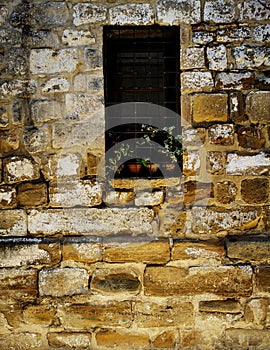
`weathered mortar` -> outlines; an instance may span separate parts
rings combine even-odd
[[[0,346],[1,350],[20,349],[122,349],[247,350],[268,350],[270,342],[270,204],[269,199],[270,93],[269,89],[270,7],[266,0],[211,0],[91,1],[0,1],[0,237]],[[153,179],[118,179],[108,182],[104,180],[103,163],[105,130],[102,44],[102,29],[104,25],[153,25],[180,26],[180,55],[181,107],[185,152],[183,156],[183,174],[181,178]]]

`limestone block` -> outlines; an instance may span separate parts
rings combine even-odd
[[[60,258],[60,247],[58,243],[46,245],[31,242],[28,244],[16,244],[16,240],[12,245],[4,245],[4,241],[0,248],[0,257],[1,255],[0,266],[3,267],[16,267],[32,265],[39,265],[43,264],[47,265],[59,262]]]
[[[58,297],[70,295],[81,294],[87,293],[88,289],[88,283],[89,277],[86,270],[77,268],[56,268],[52,269],[44,269],[40,271],[39,276],[39,292],[41,296],[48,295]]]
[[[106,302],[99,300],[98,302],[92,301],[90,303],[78,304],[73,304],[66,306],[60,307],[58,313],[60,319],[62,324],[66,329],[83,331],[86,330],[90,330],[96,327],[118,327],[125,328],[131,325],[132,318],[131,307],[131,303],[127,301],[118,302],[116,301]]]
[[[211,122],[215,121],[226,122],[228,117],[227,95],[223,94],[195,94],[193,97],[193,120],[195,123],[206,122]]]
[[[47,93],[54,93],[67,92],[69,89],[70,85],[68,80],[62,77],[58,77],[54,78],[51,78],[41,85],[41,88],[42,92]]]
[[[266,91],[255,91],[257,92],[253,92],[249,93],[246,99],[246,112],[252,122],[256,123],[258,122],[265,123],[269,123],[270,119],[270,92]]]
[[[251,28],[245,27],[236,28],[232,28],[228,27],[230,28],[221,29],[217,31],[217,41],[220,42],[224,43],[235,42],[239,42],[241,39],[241,41],[251,39],[252,35],[252,33]]]
[[[183,69],[204,68],[205,67],[204,48],[190,47],[186,48],[181,49],[181,61],[180,59],[181,65],[181,69]]]
[[[64,45],[73,46],[85,46],[90,45],[95,43],[95,36],[88,30],[79,30],[69,29],[65,29],[63,32],[62,38],[62,42]]]
[[[16,189],[13,187],[4,185],[0,187],[0,209],[11,209],[16,207],[17,205],[17,198]]]
[[[166,266],[168,267],[147,267],[145,273],[144,286],[146,295],[159,296],[169,296],[192,295],[210,293],[227,297],[246,296],[250,296],[252,291],[252,269],[248,266],[242,266],[238,267],[232,266],[210,267],[191,267],[188,272],[186,269]]]
[[[110,209],[112,208],[98,209],[94,208],[84,209],[76,208],[78,209],[59,209],[43,210],[39,211],[35,210],[30,211],[28,218],[28,226],[30,234],[35,234],[52,235],[57,233],[61,233],[67,235],[77,235],[87,234],[100,235],[113,234],[129,232],[134,234],[151,233],[152,229],[151,223],[154,216],[153,210],[146,208],[132,209],[134,208],[122,209]]]
[[[78,350],[83,350],[92,348],[91,347],[91,334],[89,333],[80,333],[76,332],[76,333],[69,332],[69,333],[62,332],[60,333],[48,333],[48,341],[51,348],[74,348]]]
[[[104,106],[103,103],[103,98],[99,96],[93,96],[93,94],[81,93],[79,94],[67,94],[66,97],[66,113],[69,118],[79,119],[83,117],[88,117],[99,111],[103,111]]]
[[[239,90],[252,89],[253,83],[253,74],[249,72],[241,73],[228,72],[230,73],[221,72],[223,73],[218,73],[216,77],[216,86],[218,89],[225,90],[231,90],[229,89]]]
[[[113,346],[119,349],[148,349],[149,347],[149,337],[145,333],[133,332],[125,332],[121,330],[113,331],[115,330],[109,330],[105,331],[99,331],[96,336],[97,345],[109,349]]]
[[[105,202],[107,206],[120,206],[133,205],[134,203],[134,193],[132,192],[112,191],[106,191],[104,202]]]
[[[51,138],[50,135],[50,130],[48,126],[47,125],[43,125],[38,127],[24,128],[24,132],[23,136],[24,144],[26,149],[30,154],[34,154],[43,152],[45,153],[47,149],[50,145]]]
[[[264,265],[257,267],[255,273],[255,289],[257,293],[260,293],[265,294],[269,296],[270,290],[270,267],[269,265],[263,266]]]
[[[226,70],[227,68],[227,50],[225,45],[217,45],[219,46],[207,47],[206,54],[207,52],[207,57],[209,64],[209,69],[212,70],[219,70],[217,71]]]
[[[196,0],[192,0],[188,2],[184,0],[178,0],[174,1],[170,0],[159,0],[157,4],[157,19],[160,24],[169,24],[169,25],[182,23],[187,24],[194,24],[200,22],[201,10],[201,6],[200,1]]]
[[[18,333],[12,332],[11,334],[3,335],[1,335],[0,342],[0,346],[2,350],[18,349],[23,350],[43,350],[45,345],[46,344],[42,344],[42,339],[41,334],[35,333]]]
[[[31,115],[34,122],[34,123],[38,124],[43,123],[50,121],[62,119],[63,115],[62,109],[63,109],[59,101],[55,100],[45,99],[41,99],[39,100],[35,100],[31,102]]]
[[[76,68],[79,60],[76,49],[68,48],[70,49],[64,49],[56,51],[49,49],[32,49],[30,53],[30,71],[34,74],[52,74],[65,72],[72,73]]]
[[[216,124],[212,126],[208,129],[209,144],[229,145],[233,145],[234,143],[234,128],[233,124]]]
[[[211,21],[217,23],[229,23],[233,22],[236,18],[236,9],[235,2],[232,0],[211,0],[205,2],[204,11],[204,20],[207,21]]]
[[[269,47],[265,46],[255,46],[241,45],[243,46],[234,47],[232,50],[232,55],[235,60],[235,64],[237,69],[255,69],[260,67],[264,68],[270,65],[269,51],[270,53]]]
[[[0,95],[2,95],[5,97],[20,96],[20,97],[28,95],[35,93],[37,85],[36,81],[32,79],[31,80],[25,79],[14,79],[10,80],[6,80],[0,81]]]
[[[84,52],[84,60],[85,70],[91,70],[98,69],[102,68],[103,62],[103,58],[102,53],[98,50],[94,48],[86,48]]]
[[[270,159],[265,153],[261,152],[261,153],[254,155],[240,155],[233,153],[228,153],[227,158],[226,173],[230,175],[268,175],[270,171]]]
[[[69,180],[74,179],[80,179],[80,169],[82,162],[81,155],[78,153],[64,153],[59,155],[46,155],[42,161],[41,169],[43,174],[46,179],[50,180],[54,180],[63,181],[69,179]]]
[[[200,44],[202,45],[207,44],[213,41],[215,37],[214,33],[204,30],[197,30],[199,31],[194,31],[192,37],[192,42],[196,44]]]
[[[35,180],[39,178],[40,177],[38,164],[36,163],[32,160],[28,158],[18,156],[14,156],[9,158],[5,158],[3,162],[4,176],[4,181],[7,183],[14,183],[29,180]]]
[[[115,25],[146,25],[153,24],[153,19],[154,15],[152,7],[148,4],[124,4],[126,5],[121,5],[113,7],[109,10],[109,20],[110,24]]]
[[[181,89],[182,93],[201,92],[208,92],[212,91],[214,86],[214,82],[212,76],[210,72],[184,72],[182,73],[181,74]]]
[[[235,183],[231,181],[226,181],[222,182],[219,182],[216,184],[215,197],[218,202],[224,204],[229,204],[235,201],[237,193],[237,187]]]
[[[66,207],[83,206],[87,206],[91,207],[100,205],[102,202],[102,189],[100,184],[91,182],[90,180],[79,180],[77,181],[52,181],[49,188],[50,206],[55,207]]]
[[[262,25],[255,27],[253,31],[254,41],[256,42],[260,42],[265,43],[270,41],[270,24],[266,24]]]
[[[270,243],[268,239],[261,239],[252,237],[251,239],[242,239],[238,238],[238,239],[231,238],[226,241],[227,253],[228,257],[232,259],[236,259],[242,261],[251,261],[270,262]]]
[[[242,350],[254,347],[254,343],[256,349],[266,349],[269,347],[270,337],[268,330],[256,329],[231,328],[226,329],[224,336],[224,349],[228,349],[233,348],[237,349]]]
[[[263,203],[268,201],[269,195],[269,183],[268,179],[264,178],[256,178],[252,179],[246,179],[241,182],[241,191],[242,199],[247,203]]]
[[[41,326],[50,326],[52,323],[56,312],[54,308],[48,305],[29,305],[24,309],[23,314],[23,318],[26,323],[31,324],[35,324]]]
[[[42,48],[47,47],[53,48],[58,47],[60,42],[58,37],[56,33],[50,30],[29,30],[29,34],[28,34],[27,38],[23,38],[26,40],[28,47],[35,48]]]
[[[255,20],[257,24],[258,21],[270,19],[270,15],[269,10],[267,4],[267,2],[262,2],[255,0],[248,0],[240,5],[239,4],[240,14],[240,20],[245,21]]]
[[[101,243],[97,240],[93,240],[93,242],[85,241],[81,238],[77,241],[65,239],[62,249],[62,253],[64,261],[65,260],[70,260],[74,261],[90,263],[103,260],[102,259],[102,247]]]
[[[135,195],[135,205],[138,206],[154,206],[163,203],[164,199],[164,195],[163,191],[157,191],[149,192],[146,191],[142,192],[137,192]]]
[[[29,71],[29,58],[28,60],[29,53],[28,49],[27,49],[20,47],[14,47],[7,50],[6,59],[7,64],[6,65],[6,69],[8,73],[13,74],[23,75],[28,73]]]
[[[139,262],[149,264],[163,264],[167,263],[170,259],[170,248],[168,240],[155,240],[155,241],[132,239],[132,237],[127,237],[121,241],[114,240],[110,239],[104,241],[103,256],[103,261],[115,263],[117,262],[121,263],[128,262]]]
[[[226,159],[225,157],[225,153],[219,152],[213,151],[215,152],[208,152],[207,159],[207,169],[210,173],[217,174],[217,175],[220,174],[224,173]]]
[[[102,268],[95,270],[92,276],[90,286],[91,291],[98,293],[106,294],[110,294],[125,293],[125,295],[130,294],[138,294],[141,288],[140,278],[139,278],[137,270],[129,266],[128,269],[120,267],[114,267]]]
[[[9,298],[14,299],[23,300],[23,301],[36,299],[37,291],[37,271],[34,269],[29,269],[25,270],[14,268],[2,268],[0,271],[0,299],[5,299]]]
[[[41,206],[47,204],[47,187],[45,183],[22,183],[24,184],[19,184],[18,189],[18,197],[17,195],[18,204],[22,207],[32,207]]]
[[[22,210],[3,210],[1,211],[0,212],[0,235],[3,236],[23,236],[27,235],[26,217],[26,213]]]
[[[244,207],[237,209],[209,208],[193,207],[191,213],[191,222],[192,232],[196,234],[204,234],[209,235],[213,234],[215,235],[221,231],[233,232],[235,230],[242,230],[242,231],[253,228],[257,226],[259,221],[262,217],[262,213],[261,208],[255,208]]]
[[[0,32],[0,44],[3,45],[16,45],[21,44],[21,35],[22,37],[21,31],[12,29],[1,29]]]
[[[35,7],[34,18],[38,26],[42,28],[53,28],[65,25],[69,18],[69,13],[67,5],[64,1],[59,2],[55,2],[52,1],[43,3],[39,4],[36,4]]]
[[[104,21],[106,19],[107,11],[105,7],[104,6],[91,3],[79,3],[74,6],[73,20],[73,24],[74,22],[75,26],[79,26],[85,24],[100,22]]]
[[[1,132],[0,147],[0,155],[3,156],[4,156],[15,151],[19,149],[21,138],[21,132],[20,130],[12,129],[9,131],[5,132]],[[3,117],[3,113],[2,116],[0,117],[4,122]]]
[[[183,155],[183,174],[187,176],[193,176],[199,173],[201,163],[200,162],[200,157],[198,152],[185,152]]]

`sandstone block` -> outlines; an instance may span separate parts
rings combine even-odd
[[[211,173],[216,174],[220,174],[224,173],[226,159],[225,158],[225,153],[219,152],[215,152],[215,151],[213,152],[208,152],[207,159],[207,170]]]
[[[159,0],[157,4],[157,19],[159,23],[163,24],[169,24],[169,25],[181,23],[188,24],[192,24],[200,22],[201,8],[199,0],[194,0],[187,2],[183,0],[172,1],[170,0]]]
[[[51,78],[41,85],[42,91],[42,92],[47,93],[54,93],[67,92],[69,89],[69,82],[67,79],[59,77],[55,78]]]
[[[132,321],[131,306],[130,302],[125,301],[121,302],[101,302],[100,299],[98,303],[94,302],[82,304],[73,304],[59,308],[59,317],[63,326],[68,330],[77,330],[81,331],[86,330],[90,330],[95,327],[118,327],[125,328],[130,326]]]
[[[242,93],[238,92],[231,92],[229,96],[230,117],[232,120],[232,121],[237,123],[238,122],[244,121],[245,116],[244,99]]]
[[[1,335],[0,342],[0,346],[2,350],[20,349],[21,350],[44,350],[44,344],[42,344],[42,338],[40,334],[34,333],[17,333],[13,332],[13,333],[5,335]]]
[[[59,155],[49,155],[44,158],[42,166],[42,172],[45,178],[49,180],[56,180],[61,181],[65,180],[80,179],[80,169],[82,162],[81,155],[78,153],[62,153]]]
[[[88,180],[79,180],[77,181],[52,181],[49,188],[50,204],[53,207],[68,207],[83,206],[87,206],[91,207],[100,205],[102,202],[102,189],[100,184],[92,182]]]
[[[209,69],[212,70],[219,70],[217,71],[226,70],[227,68],[227,53],[226,46],[224,45],[221,45],[213,47],[208,47],[206,51],[209,64]]]
[[[258,267],[257,266],[255,273],[255,286],[256,292],[265,294],[269,295],[270,291],[270,266],[268,265],[262,265]]]
[[[47,187],[45,183],[23,183],[18,186],[18,195],[17,197],[19,206],[24,207],[32,207],[41,206],[47,204]]]
[[[16,240],[10,245],[5,245],[3,241],[0,250],[0,255],[1,259],[0,263],[0,267],[14,267],[34,265],[39,265],[43,264],[48,265],[59,262],[60,260],[60,247],[58,243],[52,244],[44,245],[33,242],[29,242],[29,244],[16,244]]]
[[[92,115],[99,110],[101,110],[104,108],[103,103],[103,99],[99,96],[93,96],[93,94],[81,93],[79,94],[67,94],[66,97],[66,114],[67,114],[69,118],[81,119],[83,117],[89,117],[89,115]]]
[[[8,106],[6,106],[2,105],[0,108],[0,126],[1,128],[5,128],[8,127],[9,123]]]
[[[35,324],[41,326],[50,326],[52,323],[56,313],[56,311],[53,307],[45,305],[29,305],[24,309],[23,314],[23,318],[26,323],[31,324]]]
[[[201,92],[205,92],[212,91],[214,86],[214,82],[212,76],[210,72],[184,72],[182,73],[181,74],[181,87],[182,93]]]
[[[56,33],[50,30],[33,30],[29,29],[29,35],[25,39],[27,43],[28,47],[35,48],[42,48],[47,47],[51,48],[58,47],[60,42],[58,37]]]
[[[134,203],[134,193],[132,192],[112,191],[107,192],[106,190],[104,201],[108,206],[120,206],[133,205]]]
[[[87,333],[77,333],[68,332],[70,333],[62,332],[60,333],[48,333],[48,341],[51,348],[63,348],[67,349],[72,348],[76,348],[76,350],[80,350],[91,349],[91,334]]]
[[[135,303],[134,310],[135,319],[134,320],[136,326],[145,328],[150,327],[167,327],[178,326],[185,327],[192,326],[194,322],[194,308],[191,302],[185,302],[169,300],[161,300],[157,304],[156,302],[144,301],[146,302],[139,301]],[[170,290],[170,284],[166,287]],[[171,295],[168,289],[168,293],[167,296]],[[158,290],[156,295],[159,295]]]
[[[238,73],[230,72],[228,73],[222,72],[217,74],[216,79],[216,85],[217,89],[226,90],[232,90],[230,89],[239,90],[247,90],[252,88],[253,82],[253,74],[249,72],[243,73]]]
[[[255,349],[259,349],[266,350],[269,346],[270,338],[268,330],[254,329],[228,328],[230,329],[226,329],[224,337],[225,338],[223,342],[226,349],[237,349],[242,350],[250,348],[255,347]]]
[[[79,26],[85,24],[100,22],[104,21],[106,18],[107,11],[105,7],[104,6],[91,3],[79,3],[74,6],[73,20],[73,24],[74,22],[75,26]]]
[[[0,32],[0,44],[3,45],[16,45],[21,44],[21,31],[16,30],[12,29],[1,29]]]
[[[218,124],[211,126],[208,130],[209,142],[212,144],[228,145],[232,145],[234,142],[234,126],[231,124]]]
[[[242,199],[247,203],[262,203],[267,202],[267,201],[269,197],[269,183],[268,179],[264,178],[255,178],[253,179],[246,179],[241,182],[241,191]]]
[[[78,241],[66,239],[64,242],[63,247],[63,252],[62,252],[64,261],[65,260],[70,260],[74,261],[90,263],[103,260],[102,259],[102,247],[101,243],[97,240],[90,241],[84,241],[81,237]]]
[[[5,158],[3,162],[4,176],[4,181],[9,184],[28,180],[35,180],[39,178],[40,177],[38,164],[36,163],[31,159],[19,156],[14,156],[9,158]]]
[[[266,262],[270,260],[270,244],[269,240],[265,239],[254,238],[248,239],[231,238],[226,241],[227,253],[228,257],[232,259],[236,259],[242,261],[257,261]]]
[[[93,34],[88,30],[80,30],[68,29],[64,29],[62,37],[62,41],[64,45],[73,46],[85,46],[90,45],[95,43],[95,38]]]
[[[253,31],[254,39],[257,42],[261,42],[263,43],[268,42],[270,41],[269,37],[270,29],[270,24],[265,24],[263,25],[262,25],[255,27]]]
[[[257,226],[258,222],[262,216],[261,208],[242,207],[238,209],[232,209],[234,210],[219,208],[205,208],[193,207],[191,213],[191,220],[192,232],[196,234],[206,234],[210,235],[212,234],[216,234],[221,231],[233,232],[236,230],[247,230],[253,228]]]
[[[150,193],[150,192],[145,191],[143,192],[137,192],[135,195],[135,205],[138,206],[154,206],[163,203],[164,199],[164,195],[163,191],[154,191]]]
[[[226,122],[228,117],[227,95],[223,94],[197,94],[193,96],[193,120],[195,123],[210,122]]]
[[[212,300],[200,301],[199,304],[199,312],[216,313],[237,314],[241,312],[241,306],[239,302],[235,300],[231,299],[226,299],[228,300]]]
[[[254,155],[240,155],[232,153],[227,154],[227,158],[226,173],[230,175],[268,175],[270,170],[270,159],[265,153],[261,152],[261,153]]]
[[[164,331],[155,338],[152,344],[152,345],[154,348],[155,349],[161,349],[168,350],[173,349],[175,348],[176,340],[177,335],[172,331]]]
[[[79,60],[76,49],[69,48],[71,49],[64,49],[57,51],[49,49],[32,49],[30,53],[30,71],[34,74],[51,74],[67,72],[70,73],[75,70]]]
[[[8,17],[8,10],[7,6],[1,6],[0,9],[0,25],[3,25],[7,19]]]
[[[199,31],[194,31],[192,37],[192,42],[196,44],[200,44],[202,45],[207,44],[213,41],[215,36],[213,32],[211,32],[204,30],[197,30]]]
[[[217,31],[217,41],[219,42],[226,43],[233,42],[237,42],[240,40],[246,40],[251,39],[252,35],[252,31],[251,28],[246,27],[234,28],[228,27],[230,28],[221,29]]]
[[[204,50],[203,48],[189,47],[181,49],[181,69],[189,69],[200,68],[204,68],[205,66]]]
[[[228,0],[224,1],[220,0],[216,0],[214,1],[210,0],[205,2],[204,11],[204,20],[206,21],[210,21],[216,23],[229,23],[233,22],[236,18],[236,9],[235,4],[233,0]]]
[[[267,6],[264,5],[264,3],[259,2],[255,0],[248,0],[241,4],[240,7],[240,19],[243,21],[249,20],[247,21],[253,20],[258,21],[270,19],[270,15]]]
[[[181,268],[171,267],[147,267],[145,273],[144,286],[146,295],[159,296],[169,296],[192,295],[210,293],[227,297],[248,296],[252,293],[252,269],[248,266],[234,267],[234,266],[208,267],[192,267],[188,270]]]
[[[60,209],[39,211],[35,210],[30,211],[28,218],[28,226],[30,234],[37,234],[50,235],[58,233],[67,234],[67,235],[90,234],[98,235],[124,233],[129,232],[134,234],[151,233],[152,229],[151,223],[153,219],[154,213],[151,209],[144,208],[142,209],[112,209],[108,208],[104,209],[99,209],[92,208],[88,209],[68,209],[64,210]],[[126,220],[127,216],[130,220]]]
[[[240,127],[237,132],[239,145],[244,148],[253,149],[259,149],[264,148],[265,144],[266,141],[261,128],[253,127]]]
[[[36,100],[32,101],[31,106],[31,115],[33,119],[34,123],[38,124],[43,123],[50,121],[62,119],[62,107],[60,103],[58,101],[54,100],[47,99],[44,99],[40,100]]]
[[[109,20],[110,24],[115,25],[145,25],[152,24],[154,15],[152,7],[148,4],[124,4],[126,5],[121,5],[113,7],[109,10]]]
[[[112,293],[125,293],[138,294],[140,290],[141,284],[139,279],[138,272],[133,269],[129,267],[128,270],[120,267],[118,268],[107,268],[99,269],[95,270],[92,276],[90,286],[91,290],[101,293],[105,294]]]
[[[43,125],[37,128],[26,128],[25,127],[23,136],[24,144],[24,145],[27,151],[28,152],[32,155],[33,154],[44,152],[44,154],[50,145],[51,140],[49,127],[47,125]]]
[[[225,181],[223,182],[219,182],[216,184],[215,195],[216,200],[220,203],[225,204],[229,204],[235,201],[237,193],[237,187],[235,183],[231,181]]]
[[[62,2],[54,2],[42,3],[35,6],[34,18],[38,26],[42,28],[53,28],[65,25],[69,17],[69,13],[67,5],[65,2],[61,1]]]
[[[185,152],[183,155],[183,174],[187,176],[193,176],[199,173],[201,164],[200,161],[200,155],[196,152]]]
[[[251,121],[255,123],[259,122],[264,123],[269,123],[270,119],[270,92],[266,91],[258,91],[256,92],[252,92],[248,94],[246,101],[246,111]]]
[[[182,202],[185,207],[189,207],[200,201],[208,201],[210,197],[211,199],[213,196],[213,188],[211,183],[206,183],[195,181],[188,181],[183,184],[182,189],[183,193],[182,191],[183,200]],[[170,202],[170,200],[167,201]]]
[[[17,200],[16,189],[10,186],[1,186],[0,189],[0,209],[11,209],[16,207],[17,205]]]
[[[117,240],[104,240],[104,246],[103,257],[104,261],[116,263],[117,262],[121,263],[126,262],[139,262],[151,264],[163,264],[168,262],[170,258],[170,249],[169,242],[165,240],[159,240],[151,241],[134,239],[127,237],[125,240],[117,242]]]
[[[263,46],[252,46],[244,45],[242,46],[234,47],[232,50],[232,55],[235,61],[236,68],[239,69],[255,69],[261,67],[269,66],[270,62],[269,55],[269,47]]]
[[[7,49],[6,58],[6,71],[10,74],[20,75],[24,75],[28,73],[29,71],[29,60],[28,58],[29,54],[28,49],[26,49],[22,47],[13,47],[9,49]]]
[[[118,349],[149,349],[149,339],[148,335],[141,333],[128,332],[108,330],[106,331],[99,331],[96,335],[97,346],[100,346],[111,349],[112,347]]]
[[[3,236],[23,236],[27,235],[26,214],[23,210],[4,210],[0,211],[0,235]]]
[[[39,293],[43,296],[48,295],[58,297],[64,296],[68,295],[81,294],[87,293],[88,289],[88,283],[89,277],[86,270],[77,268],[57,268],[53,269],[41,270],[39,274]]]
[[[7,297],[10,299],[17,299],[21,301],[25,301],[35,299],[37,292],[37,271],[33,269],[29,269],[25,270],[14,268],[2,268],[0,271],[0,299],[7,299]]]

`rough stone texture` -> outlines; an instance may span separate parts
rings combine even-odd
[[[259,266],[256,271],[255,283],[256,287],[256,291],[259,293],[265,293],[269,295],[270,289],[270,277],[269,279],[270,273],[270,267],[269,265],[263,266]]]
[[[219,89],[229,90],[232,89],[237,90],[241,90],[250,89],[252,86],[253,81],[253,77],[252,73],[248,72],[244,73],[229,73],[221,72],[223,73],[218,73],[216,77],[216,87]]]
[[[48,340],[50,347],[55,348],[62,348],[60,347],[69,348],[75,348],[78,350],[90,349],[91,347],[91,334],[87,333],[71,333],[73,332],[68,333],[64,333],[60,332],[62,333],[49,333],[48,336]]]
[[[223,94],[198,94],[193,96],[193,120],[195,123],[206,122],[214,122],[212,121],[226,122],[228,117],[227,95]]]
[[[10,186],[1,186],[0,189],[0,209],[11,209],[16,207],[17,203],[16,199],[17,197],[15,188],[14,188]]]
[[[144,285],[145,283],[145,295],[166,296],[174,296],[208,293],[230,297],[235,296],[249,296],[252,291],[252,269],[248,266],[237,267],[232,266],[212,267],[193,267],[188,270],[174,267],[150,267],[146,268]]]
[[[90,45],[95,43],[95,38],[93,34],[88,30],[75,30],[71,29],[69,30],[67,29],[63,31],[62,40],[63,44],[70,46],[85,46]]]
[[[247,108],[246,108],[248,116],[249,116],[251,121],[256,123],[259,122],[265,123],[269,122],[270,118],[270,92],[264,91],[260,91],[256,92],[252,92],[248,95],[246,100]]]
[[[194,0],[187,2],[184,0],[179,0],[175,1],[169,0],[159,0],[157,6],[157,15],[158,21],[162,24],[171,24],[169,25],[180,23],[190,24],[199,22],[200,18],[201,8],[199,0]]]
[[[0,212],[0,235],[3,236],[23,236],[27,235],[26,213],[24,211],[20,210],[3,210],[1,211]]]
[[[59,297],[67,295],[82,294],[86,293],[88,289],[88,281],[89,277],[86,270],[77,268],[54,268],[56,269],[42,270],[39,274],[39,292],[41,296],[49,295],[52,296]]]
[[[233,259],[237,259],[241,261],[257,261],[266,262],[270,260],[270,242],[254,238],[248,240],[240,239],[234,239],[232,238],[227,241],[227,251],[228,257]]]
[[[218,45],[220,46],[211,47],[207,48],[207,57],[209,64],[209,69],[212,70],[218,70],[218,71],[222,70],[226,70],[227,66],[227,54],[226,47],[223,45]]]
[[[101,243],[97,242],[83,242],[81,239],[79,243],[78,243],[66,240],[65,242],[64,240],[63,250],[62,255],[63,253],[63,259],[66,260],[70,260],[74,261],[90,263],[102,260],[102,248]]]
[[[38,165],[32,160],[28,158],[16,156],[12,156],[14,157],[6,158],[5,157],[3,166],[4,170],[4,179],[6,183],[10,184],[28,180],[35,180],[39,178],[40,177]]]
[[[234,142],[234,129],[233,125],[229,124],[218,124],[209,128],[209,142],[212,144],[228,145],[232,145]]]
[[[259,149],[264,147],[265,145],[266,140],[262,132],[262,128],[252,127],[242,127],[238,129],[238,141],[240,146],[244,148],[251,149]]]
[[[224,1],[220,0],[211,0],[205,2],[204,13],[204,20],[207,21],[212,21],[216,23],[229,23],[233,21],[236,17],[236,9],[235,4],[233,0],[228,0]]]
[[[243,200],[247,203],[262,203],[267,202],[269,195],[269,183],[268,179],[260,178],[256,178],[254,179],[246,179],[242,181],[241,186],[241,193]]]
[[[31,115],[35,125],[37,125],[45,122],[62,119],[62,110],[61,105],[57,100],[43,99],[41,100],[37,100],[32,102],[31,107]]]
[[[183,69],[204,68],[205,66],[204,49],[202,48],[190,47],[192,48],[185,48],[181,49],[181,69]]]
[[[184,72],[182,73],[181,74],[181,89],[183,93],[200,92],[212,91],[214,84],[212,76],[210,72]]]
[[[1,349],[6,350],[12,349],[29,350],[31,349],[36,350],[40,350],[44,349],[44,344],[43,346],[42,341],[41,334],[31,333],[13,333],[11,334],[5,335],[1,335],[0,343]]]
[[[17,198],[19,206],[24,207],[30,207],[43,206],[47,204],[47,188],[46,184],[42,183],[23,183],[18,186],[18,193]]]
[[[104,6],[100,6],[95,4],[87,3],[79,3],[74,6],[73,21],[76,27],[85,24],[93,23],[97,22],[104,21],[106,17],[106,9]]]
[[[237,192],[237,187],[235,183],[231,181],[223,181],[225,182],[220,182],[216,184],[216,190],[215,188],[216,194],[216,196],[215,196],[218,202],[224,204],[228,204],[234,202],[236,198]]]
[[[270,48],[265,46],[250,46],[245,45],[237,47],[236,47],[232,49],[232,56],[233,56],[235,60],[235,64],[237,69],[254,69],[258,67],[264,67],[269,66],[270,60],[269,61],[269,56]]]
[[[53,307],[44,305],[35,305],[31,306],[31,305],[25,308],[23,312],[23,318],[26,323],[30,324],[34,323],[43,326],[50,326],[52,323],[54,319],[56,312],[56,311]]]
[[[118,348],[128,348],[145,349],[149,347],[149,340],[148,336],[144,334],[134,333],[129,333],[107,330],[109,331],[101,331],[96,335],[97,345],[107,348],[111,348],[112,346]]]
[[[153,10],[149,4],[124,4],[126,5],[121,5],[114,7],[109,10],[109,20],[110,24],[115,25],[147,25],[153,23]]]
[[[226,173],[233,175],[268,175],[270,170],[270,160],[266,154],[262,153],[255,155],[245,155],[243,156],[236,154],[229,153],[227,157]]]
[[[162,203],[164,199],[164,195],[162,191],[156,191],[151,193],[149,192],[143,191],[145,192],[140,192],[136,193],[135,198],[135,205],[138,206],[153,206],[158,205]]]
[[[136,234],[147,233],[152,233],[151,221],[153,220],[153,211],[150,209],[103,209],[103,210],[91,208],[92,209],[72,209],[46,210],[40,211],[34,210],[30,211],[28,218],[28,227],[31,234],[53,235],[54,234],[59,233],[71,235],[96,234],[113,234],[125,232],[128,232]],[[129,221],[125,220],[128,215]]]

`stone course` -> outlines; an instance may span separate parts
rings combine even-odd
[[[0,320],[0,350],[106,350],[269,350],[270,338],[270,191],[269,184],[270,162],[270,94],[269,90],[270,8],[267,0],[142,0],[126,1],[0,0]],[[181,176],[175,176],[168,170],[163,178],[107,178],[104,168],[106,117],[105,107],[107,82],[104,78],[103,26],[146,27],[179,26],[179,72],[183,145]]]

